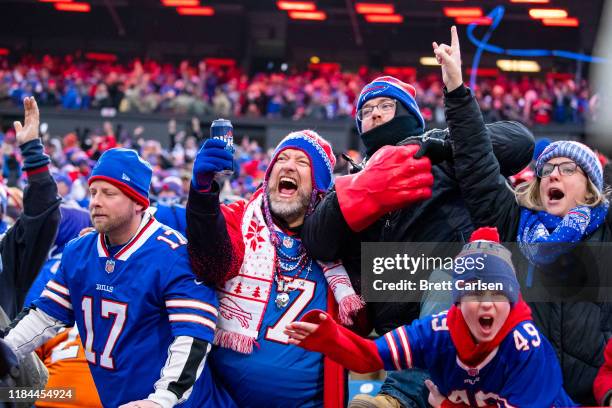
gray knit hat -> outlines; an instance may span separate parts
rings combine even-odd
[[[550,160],[557,157],[567,157],[577,163],[600,192],[603,190],[603,171],[601,163],[595,153],[587,146],[581,143],[574,141],[557,141],[547,146],[536,160],[536,174],[540,175],[544,164]]]

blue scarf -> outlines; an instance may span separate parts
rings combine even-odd
[[[609,206],[607,202],[596,207],[578,206],[570,210],[565,217],[559,217],[543,211],[536,212],[525,208],[521,209],[517,240],[522,253],[526,256],[532,265],[543,265],[552,263],[561,255],[574,248],[576,244],[597,230],[605,220]],[[565,243],[562,245],[552,245],[555,243]]]

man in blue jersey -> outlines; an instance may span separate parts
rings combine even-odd
[[[212,381],[206,360],[217,321],[217,303],[214,291],[196,280],[189,266],[185,240],[182,235],[156,221],[147,210],[149,205],[148,194],[152,173],[151,166],[132,150],[119,148],[109,150],[101,156],[89,179],[91,220],[96,230],[70,242],[65,248],[61,263],[54,277],[48,281],[40,297],[17,320],[5,340],[18,356],[22,357],[55,335],[60,327],[77,324],[88,362],[102,402],[105,407],[144,408],[172,407],[178,404],[183,407],[217,407],[232,406],[231,400]],[[199,393],[190,398],[195,383]]]
[[[219,299],[219,320],[215,341],[218,346],[210,356],[216,377],[227,389],[237,404],[242,407],[279,407],[283,406],[318,407],[340,407],[343,399],[343,373],[341,368],[317,354],[290,346],[283,330],[287,324],[313,309],[320,308],[338,316],[345,325],[350,321],[349,316],[362,306],[351,285],[345,270],[340,264],[320,265],[306,253],[298,234],[305,217],[331,185],[335,159],[330,144],[313,131],[304,130],[288,134],[276,148],[262,185],[248,202],[241,201],[226,206],[219,203],[219,186],[214,179],[215,173],[232,166],[232,154],[225,149],[225,142],[213,139],[207,140],[197,156],[187,208],[187,232],[189,240],[189,252],[194,271],[202,280],[216,285]],[[428,171],[424,169],[398,173],[398,177],[408,180]]]

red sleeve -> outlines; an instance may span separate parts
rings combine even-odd
[[[300,343],[300,347],[313,351],[322,353],[333,360],[350,370],[361,373],[366,373],[383,369],[384,365],[377,348],[374,342],[363,338],[335,322],[331,315],[327,314],[327,319],[321,321],[318,314],[326,312],[319,310],[312,310],[302,317],[301,321],[319,324],[319,328]]]
[[[605,350],[604,355],[605,360],[604,363],[600,369],[594,382],[593,389],[596,400],[601,405],[605,405],[606,401],[609,405],[612,398],[612,338],[608,343]]]

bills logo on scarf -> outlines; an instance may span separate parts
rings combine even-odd
[[[251,321],[253,317],[251,313],[248,312],[243,309],[233,300],[226,296],[219,299],[219,313],[224,319],[229,320],[236,319],[242,328],[249,328],[249,321]]]

